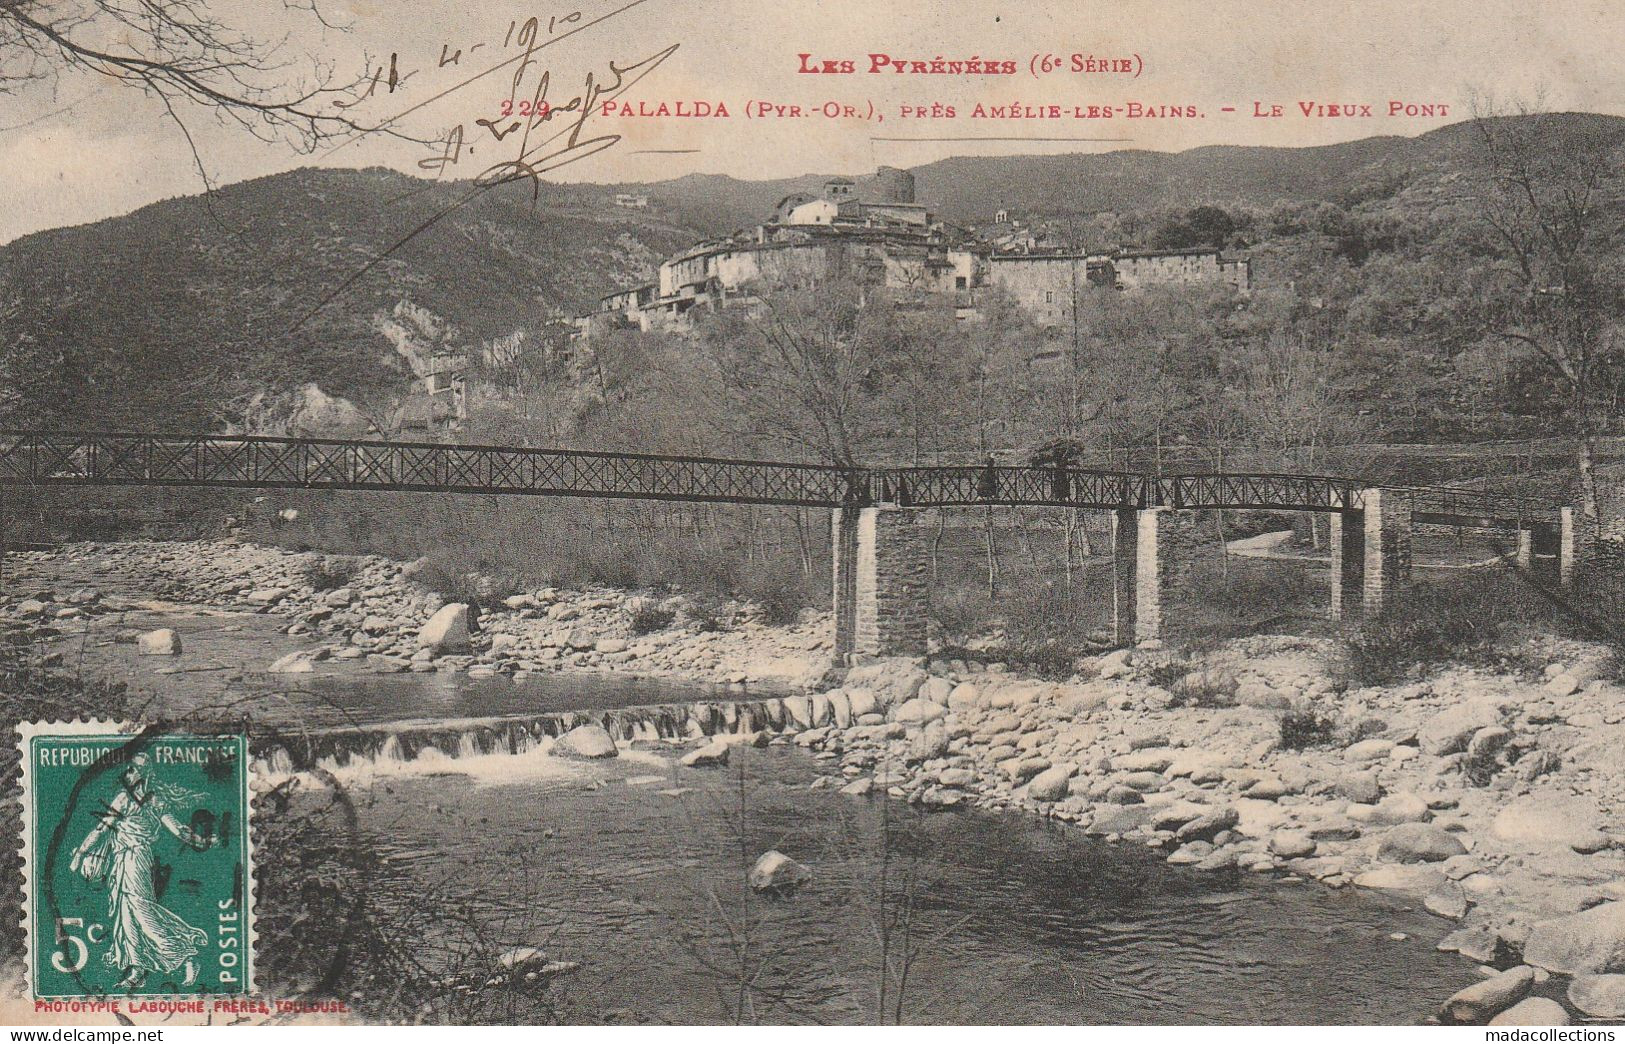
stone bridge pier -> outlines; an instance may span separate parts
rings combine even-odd
[[[927,648],[928,536],[920,523],[923,509],[885,504],[835,509],[832,514],[833,591],[836,622],[835,659],[840,664],[862,656],[922,655]],[[1164,506],[1110,510],[1111,582],[1109,615],[1116,640],[1138,642],[1167,636],[1174,627],[1189,587],[1189,565],[1214,551],[1212,530],[1198,524],[1206,513]],[[1445,524],[1432,517],[1413,518],[1412,499],[1404,491],[1369,488],[1359,493],[1358,507],[1328,511],[1331,561],[1328,615],[1333,621],[1379,615],[1409,582],[1413,571],[1413,534],[1418,524]],[[1533,522],[1516,531],[1516,563],[1534,576],[1571,583],[1577,562],[1585,557],[1588,538],[1573,509],[1563,508],[1559,522]]]
[[[833,601],[835,614],[835,661],[844,664],[865,656],[922,655],[927,648],[927,535],[919,523],[923,510],[886,504],[832,510]],[[1118,640],[1137,641],[1160,637],[1170,624],[1185,586],[1185,568],[1199,552],[1193,514],[1165,507],[1111,511],[1112,575],[1110,617]]]
[[[1378,615],[1410,578],[1413,562],[1412,546],[1413,522],[1410,501],[1393,492],[1367,488],[1361,495],[1361,508],[1329,513],[1330,591],[1330,618],[1338,621],[1362,613],[1368,617]]]
[[[927,643],[927,562],[925,536],[919,523],[922,510],[888,505],[839,508],[832,510],[833,590],[836,627],[834,653],[837,664],[862,656],[924,655]]]

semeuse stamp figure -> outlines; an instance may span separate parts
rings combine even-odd
[[[113,725],[24,726],[25,863],[29,873],[29,968],[35,997],[74,997],[107,995],[244,994],[251,988],[247,749],[242,736],[133,735]]]
[[[103,881],[108,891],[109,948],[102,956],[108,966],[124,970],[118,989],[140,985],[151,972],[170,974],[182,970],[181,987],[194,986],[198,973],[197,954],[208,942],[208,936],[163,905],[154,893],[155,849],[160,828],[197,851],[205,851],[215,842],[210,813],[199,808],[207,824],[201,832],[179,823],[175,816],[205,796],[153,777],[148,754],[138,752],[121,775],[121,787],[72,856],[69,869],[90,881]]]

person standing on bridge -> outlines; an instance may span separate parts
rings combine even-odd
[[[1070,501],[1070,475],[1064,465],[1058,464],[1053,468],[1051,477],[1052,497],[1054,501],[1065,503]]]
[[[977,480],[977,497],[981,500],[991,500],[998,494],[998,471],[994,454],[990,453]]]

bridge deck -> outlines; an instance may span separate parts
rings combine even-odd
[[[1358,509],[1365,481],[1319,475],[1242,473],[1160,475],[1050,467],[994,466],[843,469],[829,466],[719,458],[607,453],[483,445],[211,435],[193,436],[27,431],[0,433],[0,484],[190,486],[484,493],[826,507],[892,502],[913,506],[1014,505],[1136,510],[1156,506],[1325,512]],[[1557,506],[1486,491],[1439,487],[1404,487],[1419,521],[1479,528],[1511,529],[1556,521]]]

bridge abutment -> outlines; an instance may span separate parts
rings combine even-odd
[[[859,656],[922,655],[927,649],[927,566],[923,533],[918,525],[919,509],[883,505],[871,507],[839,508],[832,511],[832,540],[834,568],[835,657],[838,663]]]

